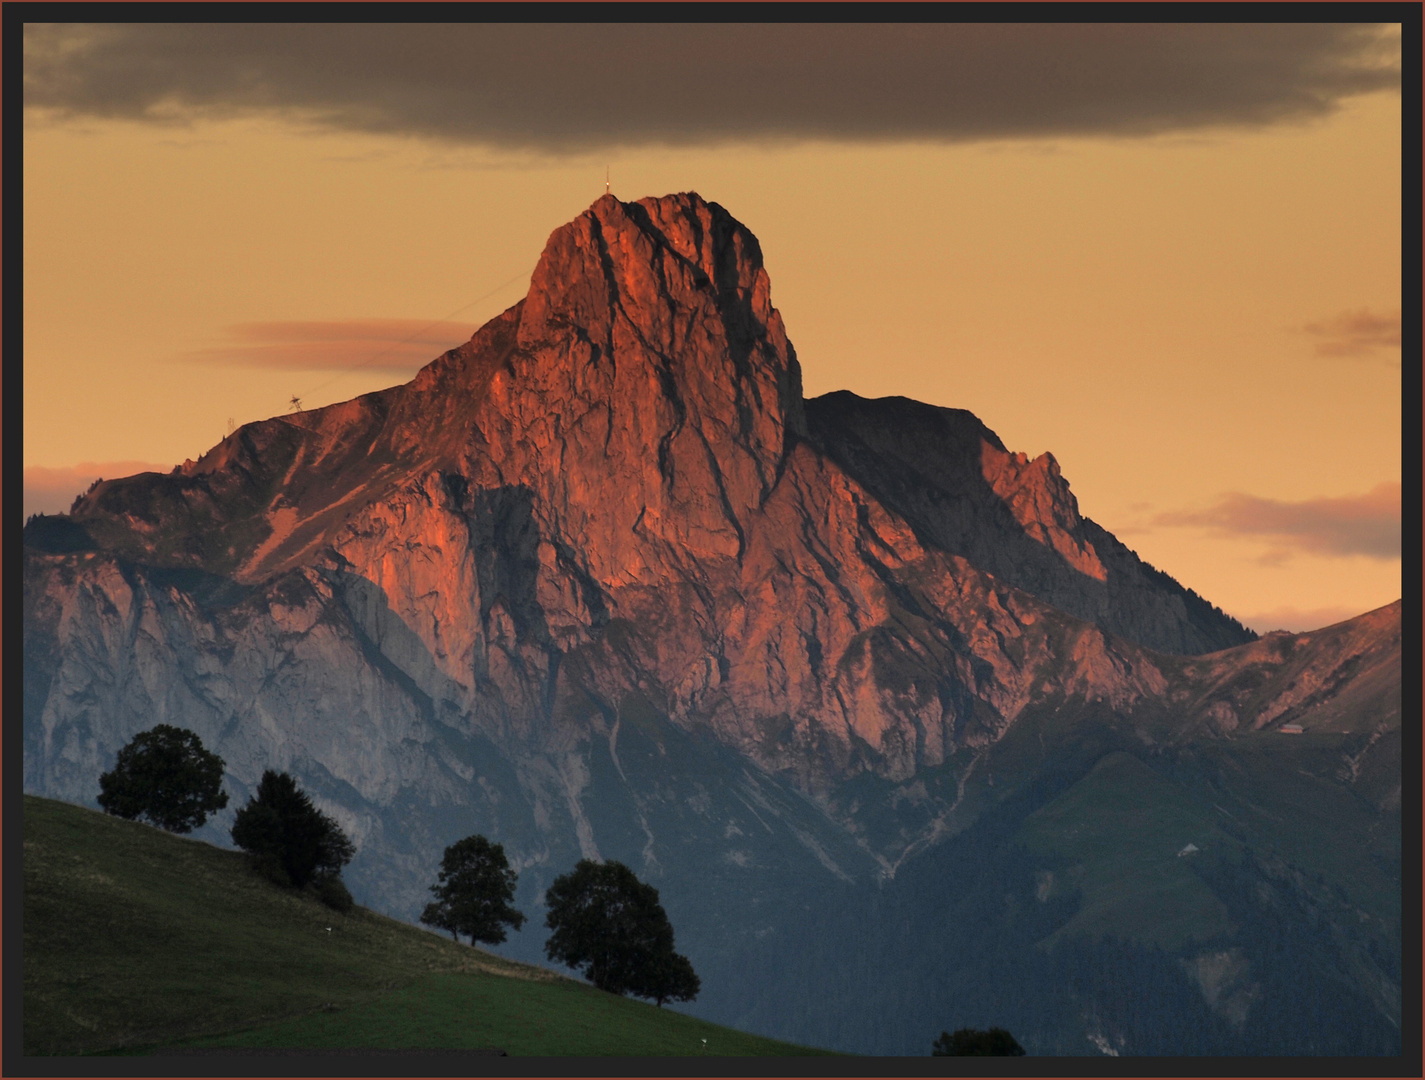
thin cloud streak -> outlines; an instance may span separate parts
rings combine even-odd
[[[85,462],[65,467],[25,466],[22,472],[22,504],[24,517],[28,519],[33,514],[56,514],[68,512],[75,499],[82,494],[97,480],[119,478],[145,472],[169,472],[173,466],[141,461]]]
[[[1160,513],[1153,520],[1155,525],[1174,527],[1202,527],[1219,536],[1249,536],[1270,539],[1276,546],[1265,559],[1272,566],[1284,561],[1293,551],[1332,556],[1362,556],[1384,560],[1401,558],[1401,483],[1386,482],[1361,495],[1288,502],[1229,492],[1215,506],[1205,510]]]
[[[1240,617],[1242,623],[1261,635],[1281,629],[1292,633],[1305,633],[1330,626],[1367,613],[1363,610],[1356,610],[1339,606],[1305,609],[1284,606]]]
[[[1143,136],[1237,125],[1255,126],[1325,117],[1350,95],[1400,88],[1399,29],[1346,24],[808,24],[118,24],[90,25],[25,24],[24,104],[57,119],[92,115],[184,124],[195,117],[274,113],[340,130],[409,135],[547,153],[579,152],[614,145],[679,145],[820,139],[857,141],[1033,139],[1084,135]]]
[[[288,370],[329,371],[363,370],[410,373],[433,360],[437,356],[469,339],[477,327],[473,324],[402,319],[363,319],[339,321],[258,322],[239,324],[226,328],[233,343],[191,351],[182,359],[197,363]]]
[[[1401,311],[1378,313],[1362,308],[1352,311],[1342,312],[1330,318],[1305,325],[1302,330],[1319,339],[1314,347],[1318,355],[1337,357],[1353,357],[1373,354],[1381,349],[1398,351],[1401,347]]]

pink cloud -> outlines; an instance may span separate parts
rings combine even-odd
[[[1203,527],[1220,536],[1251,536],[1271,539],[1275,546],[1266,558],[1273,564],[1281,562],[1292,551],[1338,556],[1362,555],[1379,559],[1395,559],[1401,556],[1401,483],[1387,481],[1361,495],[1288,502],[1232,492],[1224,495],[1216,505],[1205,510],[1168,512],[1155,516],[1155,525]]]
[[[124,477],[143,472],[169,472],[173,466],[140,461],[114,461],[101,463],[85,462],[66,467],[25,466],[22,473],[22,498],[24,519],[38,513],[51,514],[68,512],[75,498],[86,491],[96,480]]]
[[[1263,634],[1276,630],[1283,630],[1294,633],[1309,632],[1338,623],[1365,613],[1365,609],[1360,610],[1342,607],[1331,607],[1304,609],[1282,606],[1264,612],[1241,616],[1240,621],[1254,631]]]
[[[1319,355],[1340,357],[1369,355],[1379,350],[1399,350],[1401,346],[1401,311],[1374,313],[1364,307],[1354,311],[1346,311],[1321,321],[1305,325],[1302,330],[1318,338],[1314,349]]]
[[[472,324],[405,319],[360,319],[339,321],[304,321],[243,323],[226,328],[230,343],[187,353],[185,359],[202,363],[295,370],[376,370],[411,373],[445,351],[468,340],[477,327]]]

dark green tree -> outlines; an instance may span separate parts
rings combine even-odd
[[[455,940],[462,933],[471,936],[471,943],[497,944],[506,941],[506,924],[518,930],[526,917],[512,906],[518,874],[509,867],[502,844],[493,844],[477,833],[445,848],[437,883],[429,888],[437,899],[426,907],[420,922],[451,932]]]
[[[279,883],[301,888],[311,883],[339,876],[340,869],[353,858],[354,846],[334,820],[316,808],[289,774],[267,770],[263,774],[256,793],[237,814],[231,833],[235,844],[249,853],[260,870]]]
[[[641,977],[635,980],[635,986],[628,991],[636,996],[653,999],[659,1007],[666,1001],[690,1001],[696,998],[700,990],[700,980],[687,957],[674,951],[670,925],[665,939],[655,947],[652,960],[643,968]]]
[[[993,1027],[987,1030],[960,1028],[952,1034],[944,1032],[933,1042],[932,1056],[1024,1056],[1026,1052],[1007,1030],[999,1027]]]
[[[544,947],[548,958],[580,971],[597,987],[610,992],[654,999],[659,1005],[668,1000],[694,1000],[701,986],[687,958],[675,953],[673,929],[653,887],[639,881],[628,867],[618,862],[598,863],[585,859],[579,862],[574,871],[557,878],[546,893],[547,914],[546,925],[553,932]]]
[[[338,875],[318,876],[313,882],[313,891],[319,900],[327,906],[341,913],[348,913],[354,906],[354,899]]]
[[[145,816],[153,824],[171,832],[186,833],[203,824],[210,813],[226,807],[229,795],[221,790],[224,760],[205,749],[195,732],[163,724],[138,734],[119,751],[114,769],[100,775],[99,805],[108,813],[130,820]]]

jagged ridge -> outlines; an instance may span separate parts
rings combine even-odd
[[[1096,623],[1113,634],[1160,652],[1192,654],[1212,652],[1256,639],[1255,633],[1148,564],[1096,523],[1079,515],[1077,502],[1051,453],[1032,460],[1006,450],[999,437],[969,412],[935,407],[900,397],[867,400],[840,390],[806,403],[813,441],[881,501],[912,524],[922,542],[967,559],[970,563],[1078,618]]]
[[[1047,756],[1021,770],[1059,768],[1042,736],[1061,717],[1082,717],[1083,745],[1128,737],[1153,746],[1231,737],[1350,700],[1370,731],[1352,732],[1350,783],[1385,808],[1398,764],[1398,609],[1369,631],[1355,668],[1327,649],[1291,689],[1277,685],[1303,652],[1272,638],[1198,658],[1148,651],[1116,627],[1200,647],[1224,629],[1081,517],[1054,460],[1015,457],[969,414],[840,396],[803,403],[798,362],[771,298],[756,239],[717,205],[686,194],[627,205],[606,197],[551,236],[527,297],[400,388],[247,427],[175,473],[104,482],[78,501],[68,519],[38,519],[26,529],[25,788],[84,800],[127,737],[159,721],[189,726],[225,758],[236,803],[267,766],[294,770],[361,845],[352,884],[394,911],[416,912],[440,846],[476,829],[504,841],[534,889],[578,856],[624,858],[671,885],[710,940],[755,942],[820,874],[848,884],[883,876],[998,803],[991,764],[1013,736]],[[922,499],[896,463],[899,457],[928,477]],[[1095,612],[1093,622],[1064,613],[1044,593]],[[884,409],[904,433],[880,431],[871,420]]]

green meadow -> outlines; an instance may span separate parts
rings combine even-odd
[[[619,997],[543,968],[516,963],[358,907],[342,916],[309,896],[280,889],[250,871],[243,855],[72,805],[26,795],[23,804],[24,936],[23,940],[24,1052],[28,1055],[143,1054],[162,1047],[441,1049],[499,1049],[513,1055],[789,1056],[830,1053],[739,1032],[641,1001]]]

